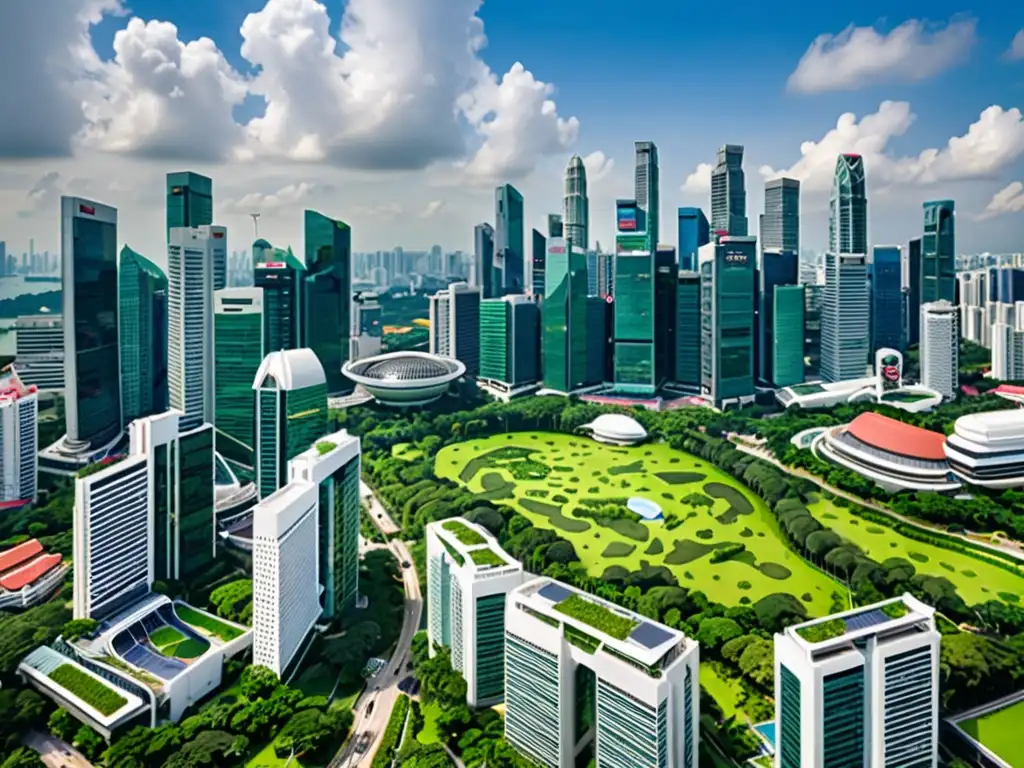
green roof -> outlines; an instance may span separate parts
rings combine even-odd
[[[502,566],[507,564],[503,558],[495,552],[489,548],[469,550],[469,555],[476,566]]]
[[[486,543],[486,539],[479,533],[465,524],[462,520],[454,519],[442,523],[442,528],[454,535],[457,540],[464,545],[469,546],[479,545]]]
[[[618,614],[598,602],[589,600],[578,594],[572,594],[554,606],[556,610],[568,616],[576,619],[611,637],[621,641],[626,639],[634,629],[638,626],[639,622],[632,618]]]

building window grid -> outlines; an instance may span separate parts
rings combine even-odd
[[[506,737],[510,743],[548,768],[558,768],[560,761],[559,723],[560,695],[558,662],[554,655],[524,640],[506,632]]]

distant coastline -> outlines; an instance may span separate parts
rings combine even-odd
[[[59,314],[62,300],[61,290],[54,290],[37,293],[25,293],[12,298],[0,299],[0,318],[16,318],[20,316],[38,314],[45,307],[55,314]]]

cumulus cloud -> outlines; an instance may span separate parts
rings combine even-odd
[[[1024,60],[1024,29],[1020,29],[1015,35],[1008,50],[1005,52],[1004,57],[1010,61]]]
[[[700,196],[706,197],[710,194],[712,165],[708,163],[700,163],[685,179],[681,189],[685,194],[695,197]]]
[[[1024,183],[1016,180],[995,194],[982,213],[975,217],[978,221],[989,219],[1003,214],[1024,212]]]
[[[804,54],[787,83],[789,90],[809,94],[833,91],[848,91],[883,82],[915,82],[929,78],[963,61],[976,42],[976,22],[972,19],[951,20],[946,26],[935,26],[921,20],[911,19],[884,35],[873,27],[848,27],[840,33],[819,35]]]
[[[441,212],[445,207],[447,203],[443,200],[434,200],[429,202],[421,212],[419,217],[422,219],[427,219],[432,218]]]
[[[290,184],[271,194],[250,193],[237,200],[228,200],[223,207],[227,212],[244,214],[255,213],[260,213],[264,215],[271,215],[283,209],[291,208],[306,199],[314,189],[314,185],[306,182],[301,182],[297,184]]]
[[[608,175],[614,166],[614,159],[607,157],[602,151],[595,151],[582,158],[586,171],[588,184],[601,179]]]
[[[32,218],[38,211],[45,215],[52,215],[59,210],[58,204],[60,196],[64,193],[64,186],[59,173],[51,170],[38,179],[27,193],[25,207],[17,211],[17,215],[22,218]]]

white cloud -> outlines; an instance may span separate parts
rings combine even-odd
[[[372,205],[361,205],[355,206],[352,210],[353,216],[364,219],[392,220],[398,217],[402,214],[404,209],[399,203],[388,203]]]
[[[1011,183],[995,194],[982,213],[975,218],[979,221],[989,219],[1003,214],[1024,212],[1024,183],[1016,181]]]
[[[314,185],[306,182],[301,182],[297,184],[290,184],[271,194],[251,193],[237,200],[230,200],[224,203],[223,208],[226,212],[243,214],[258,213],[265,215],[271,215],[281,210],[293,207],[309,197],[314,189]]]
[[[595,151],[582,158],[586,171],[588,185],[605,177],[610,173],[614,166],[614,159],[607,157],[602,151]]]
[[[806,93],[855,90],[873,84],[884,82],[914,82],[929,78],[961,62],[976,42],[976,22],[971,19],[952,20],[943,28],[912,18],[885,35],[872,27],[848,27],[839,34],[821,34],[814,40],[789,78],[787,85],[791,91]]]
[[[708,163],[702,163],[697,166],[693,172],[688,175],[681,187],[682,191],[689,196],[694,197],[708,197],[710,194],[712,165]]]
[[[1012,41],[1010,47],[1004,54],[1004,59],[1011,61],[1024,60],[1024,27],[1017,32]]]
[[[36,181],[26,196],[26,203],[24,208],[17,211],[17,215],[22,218],[30,218],[39,213],[45,216],[52,216],[59,211],[59,198],[64,192],[64,184],[59,173],[55,171],[49,171]]]
[[[432,218],[441,212],[445,207],[447,203],[443,200],[434,200],[429,202],[421,212],[419,217],[422,219],[427,219]]]

